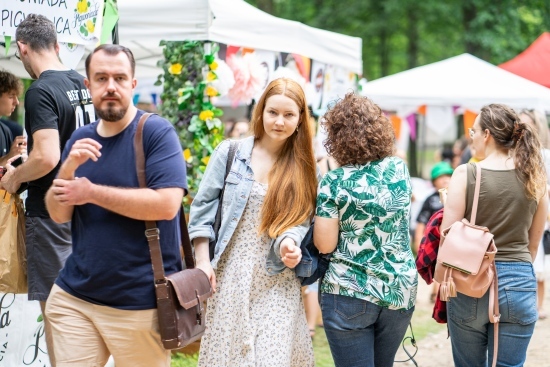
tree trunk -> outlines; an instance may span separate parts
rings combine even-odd
[[[407,64],[409,69],[416,67],[418,64],[419,41],[418,18],[418,8],[414,6],[410,6],[407,10],[407,16],[408,20],[407,33],[408,42],[407,51]]]
[[[269,14],[274,15],[274,0],[258,0],[257,3],[257,7],[261,10]]]
[[[465,39],[465,48],[466,52],[475,55],[479,54],[481,48],[478,42],[471,36],[475,31],[473,28],[471,23],[474,21],[477,15],[477,10],[475,6],[472,1],[464,1],[462,5],[462,14]]]
[[[390,63],[389,56],[389,38],[387,28],[384,26],[382,26],[379,33],[379,46],[380,62],[380,66],[382,77],[389,75],[389,61]]]

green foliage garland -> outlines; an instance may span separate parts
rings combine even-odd
[[[158,66],[163,68],[164,74],[159,76],[156,85],[163,85],[161,115],[173,123],[181,141],[187,166],[188,183],[191,198],[196,193],[205,169],[211,155],[217,145],[224,139],[223,130],[223,125],[219,118],[224,113],[221,109],[214,107],[209,98],[219,95],[217,90],[209,84],[218,78],[215,72],[217,65],[214,55],[217,50],[217,45],[213,45],[209,51],[203,42],[197,41],[162,41],[160,46],[164,46],[164,60],[158,61]]]

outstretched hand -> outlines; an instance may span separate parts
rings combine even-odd
[[[283,262],[288,268],[292,268],[296,267],[299,263],[302,257],[302,253],[300,247],[296,245],[295,241],[287,237],[281,243],[280,248],[280,252],[281,258]]]

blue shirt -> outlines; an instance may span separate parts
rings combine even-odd
[[[55,283],[71,295],[89,302],[121,309],[136,310],[156,308],[156,301],[152,268],[148,244],[144,234],[146,222],[122,216],[93,204],[75,206],[71,224],[73,240],[73,250]],[[65,160],[75,141],[84,138],[92,138],[102,145],[101,156],[96,163],[90,160],[79,167],[76,172],[76,177],[85,177],[95,184],[125,188],[139,188],[135,164],[134,139],[137,123],[144,111],[138,111],[137,115],[127,128],[115,136],[105,138],[98,135],[96,122],[76,130],[72,135],[63,153],[62,159]],[[186,177],[186,169],[178,136],[170,122],[154,114],[147,121],[144,127],[143,136],[146,167],[147,187],[152,189],[171,188],[187,188]],[[160,241],[165,273],[169,274],[183,269],[179,248],[180,239],[179,216],[172,220],[157,222],[160,233]]]

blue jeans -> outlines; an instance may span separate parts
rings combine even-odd
[[[499,327],[497,366],[508,367],[523,366],[526,358],[526,352],[538,317],[536,292],[537,286],[534,271],[531,263],[521,262],[496,262],[499,287],[499,306],[501,315]],[[489,321],[488,311],[489,291],[481,298],[477,299],[460,294],[447,303],[448,323],[454,362],[456,367],[485,367],[492,362],[493,354],[494,327]]]
[[[321,305],[324,327],[336,367],[393,367],[395,355],[404,336],[414,311],[414,307],[408,310],[390,310],[361,299],[339,295],[323,293],[321,297]]]

